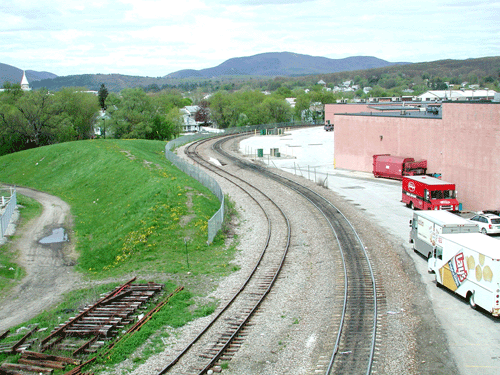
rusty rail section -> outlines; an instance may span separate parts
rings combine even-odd
[[[118,288],[97,302],[63,324],[42,341],[42,352],[53,347],[66,351],[72,351],[72,355],[76,356],[82,353],[93,353],[108,340],[116,335],[118,330],[131,323],[135,320],[134,313],[154,296],[163,289],[163,285],[154,283],[142,284],[132,284],[132,280]]]
[[[48,341],[57,336],[61,336],[61,333],[65,331],[65,329],[69,327],[73,324],[82,319],[91,312],[95,309],[102,305],[101,304],[115,296],[122,291],[133,282],[136,278],[134,277],[126,283],[109,294],[102,298],[98,301],[92,306],[82,312],[77,316],[61,326],[54,331],[46,338],[42,342],[42,346],[46,345]]]
[[[126,339],[135,332],[139,331],[144,324],[151,319],[153,315],[159,311],[165,304],[167,304],[171,297],[184,289],[184,287],[182,286],[177,288],[174,292],[170,293],[164,300],[159,303],[151,310],[141,319],[128,330],[122,337],[115,342],[110,345],[108,349],[102,356],[107,356],[111,351],[115,345],[121,341]],[[85,367],[85,366],[93,362],[98,357],[93,357],[86,362],[81,364],[65,374],[66,375],[76,375],[85,374],[80,371]]]
[[[36,326],[27,333],[20,339],[14,342],[4,343],[0,344],[0,353],[15,353],[19,351],[24,350],[30,347],[31,343],[26,341],[28,338],[38,331],[38,327]],[[9,334],[9,330],[8,330],[0,336],[0,340],[3,340],[4,338],[8,338]]]
[[[77,367],[68,373],[78,374],[85,365],[93,361],[96,357],[81,363],[80,359],[90,353],[94,353],[107,341],[111,340],[124,327],[132,323],[137,319],[138,311],[141,308],[163,289],[163,285],[155,283],[139,284],[133,284],[135,277],[117,288],[92,305],[86,308],[77,315],[53,330],[48,336],[39,342],[40,352],[28,350],[35,339],[29,342],[25,341],[37,331],[38,327],[34,328],[19,340],[10,343],[0,344],[0,352],[13,353],[22,353],[18,363],[3,363],[0,367],[0,375],[9,375],[29,372],[44,373],[51,373],[55,370],[62,370],[68,365],[76,365]],[[148,320],[166,304],[173,295],[181,291],[184,287],[180,287],[166,297],[132,326],[123,337],[125,337],[140,329]],[[61,356],[43,353],[52,348],[57,353],[70,353],[66,356]],[[8,339],[9,331],[0,334],[0,340]]]

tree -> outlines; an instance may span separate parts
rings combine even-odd
[[[202,100],[199,104],[199,108],[197,112],[195,114],[195,121],[197,122],[204,123],[202,124],[206,126],[210,123],[210,111],[208,102],[206,100]]]
[[[98,92],[99,105],[103,111],[106,111],[107,107],[106,100],[108,96],[108,91],[104,83],[103,84],[102,83]]]
[[[285,98],[290,97],[292,96],[292,92],[289,88],[282,86],[281,85],[273,94],[273,96],[277,96],[284,99]]]
[[[153,118],[151,98],[147,96],[145,92],[139,88],[122,90],[120,101],[118,105],[118,109],[110,113],[112,119],[111,124],[113,128],[115,138],[145,138],[147,133],[152,131],[151,122]]]
[[[15,152],[20,151],[33,146],[29,141],[29,137],[25,134],[17,131],[17,128],[21,126],[23,120],[21,114],[14,105],[4,103],[0,103],[0,155],[2,155]]]
[[[182,125],[182,118],[178,108],[174,106],[166,115],[157,114],[153,117],[151,125],[151,130],[145,134],[145,138],[153,140],[164,140],[168,141],[178,136],[180,133]]]
[[[54,98],[49,94],[47,90],[40,90],[26,93],[22,96],[16,104],[17,108],[21,115],[18,122],[17,120],[14,124],[16,127],[15,131],[17,131],[28,139],[36,147],[50,144],[55,138],[55,123]]]
[[[188,98],[184,98],[180,91],[173,89],[168,89],[170,90],[165,90],[158,93],[150,96],[152,105],[159,111],[166,113],[170,111],[173,107],[180,108],[192,104],[192,100]]]
[[[234,104],[228,92],[220,91],[210,97],[210,106],[211,114],[212,118],[219,128],[227,128],[233,126],[237,119],[238,115]]]
[[[180,134],[182,118],[179,109],[179,105],[184,106],[192,102],[188,99],[184,99],[180,93],[174,90],[163,92],[152,96],[148,95],[140,88],[123,89],[120,96],[110,95],[109,103],[113,103],[108,113],[110,117],[109,121],[113,129],[115,138],[130,138],[149,139],[168,140],[173,138]]]
[[[66,88],[54,94],[55,108],[58,114],[57,121],[59,129],[57,137],[59,142],[65,141],[69,141],[77,139],[89,139],[95,136],[94,126],[97,118],[100,104],[94,95],[86,92],[82,89],[70,88]]]
[[[262,106],[267,113],[268,117],[267,118],[268,121],[263,121],[266,122],[277,123],[286,122],[290,121],[292,111],[290,105],[284,100],[270,97],[266,98],[262,104]]]
[[[12,84],[9,82],[5,82],[3,86],[4,92],[2,96],[2,102],[6,103],[13,104],[24,94],[24,92],[21,88],[20,84]]]

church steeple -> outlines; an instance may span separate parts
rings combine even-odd
[[[26,91],[30,90],[29,85],[29,83],[26,77],[25,71],[23,71],[23,76],[21,82],[21,89]]]

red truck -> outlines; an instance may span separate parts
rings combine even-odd
[[[424,175],[427,169],[427,161],[425,160],[415,161],[415,158],[407,157],[393,156],[389,154],[382,154],[378,155],[373,155],[373,173],[375,177],[383,177],[401,180],[403,176]]]
[[[426,210],[441,210],[460,211],[459,203],[456,198],[455,184],[444,181],[430,176],[425,175],[423,176],[404,176],[402,182],[402,202],[406,204],[408,208]]]

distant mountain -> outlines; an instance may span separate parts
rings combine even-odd
[[[200,70],[182,70],[163,77],[146,77],[115,74],[84,74],[59,77],[52,73],[31,71],[25,71],[31,88],[35,90],[43,87],[54,92],[66,87],[83,87],[89,90],[98,90],[104,83],[110,92],[118,92],[126,88],[141,87],[148,91],[157,91],[167,88],[177,88],[183,91],[192,91],[199,87],[203,87],[212,92],[228,84],[236,88],[249,79],[266,82],[277,76],[285,77],[285,72],[289,80],[299,80],[310,83],[321,79],[330,84],[352,79],[357,76],[372,80],[385,74],[397,74],[401,77],[421,79],[424,75],[430,77],[455,78],[461,82],[470,81],[470,77],[477,79],[497,80],[500,69],[500,56],[461,60],[442,60],[419,63],[392,63],[373,57],[352,57],[336,60],[325,58],[285,52],[281,53],[266,53],[258,55],[230,59],[216,67]],[[0,62],[0,88],[5,81],[20,83],[22,76],[22,70]]]
[[[365,56],[357,56],[340,59],[332,59],[324,57],[312,56],[288,52],[271,52],[245,57],[232,58],[215,67],[199,70],[183,70],[168,74],[165,78],[212,78],[224,76],[265,76],[269,77],[278,76],[298,76],[333,73],[345,71],[362,70],[397,65],[408,64],[410,63],[392,63],[375,57]]]
[[[0,63],[0,86],[3,86],[4,82],[16,83],[20,84],[23,74],[23,70],[10,65]],[[41,72],[30,70],[26,70],[26,77],[29,83],[39,81],[45,79],[51,79],[58,77],[55,74],[47,72]]]

